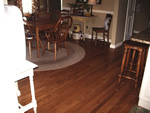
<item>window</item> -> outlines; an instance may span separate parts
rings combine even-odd
[[[32,0],[22,0],[22,3],[23,13],[30,13],[31,15],[32,11]]]
[[[61,0],[61,11],[63,8],[63,0]]]

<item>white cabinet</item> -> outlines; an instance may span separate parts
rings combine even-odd
[[[0,20],[0,32],[1,30],[0,39],[1,37],[0,46],[1,57],[0,60],[0,69],[1,67],[0,74],[0,78],[1,76],[0,83],[0,92],[1,90],[0,97],[0,105],[1,107],[0,112],[11,113],[23,113],[32,108],[33,108],[35,113],[36,113],[37,103],[36,103],[34,87],[33,78],[34,74],[33,69],[37,67],[37,65],[30,62],[26,60],[26,53],[25,36],[22,15],[21,11],[15,6],[11,5],[12,6],[7,5],[3,5],[1,1],[0,3],[1,7],[0,8],[1,15]],[[30,83],[31,94],[32,98],[31,103],[28,104],[24,106],[20,105],[17,96],[16,91],[18,91],[18,87],[15,86],[15,82],[16,84],[20,79],[24,79],[25,77],[29,77]],[[19,105],[19,110],[18,108]]]
[[[147,60],[146,64],[143,78],[142,83],[141,89],[140,92],[138,105],[147,109],[150,110],[150,47],[149,47]]]
[[[34,85],[33,78],[34,74],[33,69],[37,67],[37,65],[30,62],[26,60],[22,63],[23,64],[18,65],[18,67],[16,71],[16,75],[14,77],[14,82],[16,82],[17,84],[18,81],[27,77],[29,77],[30,88],[31,94],[32,99],[31,102],[24,106],[22,106],[19,102],[18,100],[19,112],[19,113],[23,113],[33,108],[34,112],[35,113],[37,113],[36,108],[37,110],[37,103],[35,97]],[[18,86],[17,89],[18,91]],[[17,94],[16,96],[18,96]]]

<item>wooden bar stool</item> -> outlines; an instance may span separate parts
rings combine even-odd
[[[119,86],[122,78],[130,79],[134,81],[135,83],[134,88],[135,86],[135,93],[138,85],[138,83],[140,83],[141,82],[144,70],[146,59],[148,47],[148,45],[132,41],[129,40],[124,42],[124,53],[122,61],[121,71],[119,75],[117,76],[119,77],[118,80],[118,88],[119,90]]]

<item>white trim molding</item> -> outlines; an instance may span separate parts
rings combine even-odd
[[[85,37],[89,39],[92,39],[92,36],[89,34],[85,34]],[[103,37],[99,36],[97,36],[98,41],[99,40],[103,40]],[[93,35],[93,39],[95,39],[95,35]],[[109,39],[110,44],[111,43],[111,39]],[[107,39],[106,40],[107,42]]]
[[[121,46],[123,42],[121,42],[115,45],[111,44],[110,47],[110,48],[115,49],[120,46]],[[89,34],[85,34],[85,36],[87,39],[91,39],[92,36]],[[100,36],[97,36],[98,41],[99,40],[100,40],[104,39]],[[71,37],[72,33],[72,32],[70,32],[69,34]],[[93,39],[95,39],[95,35],[94,34]],[[111,43],[111,39],[109,39],[110,44]],[[106,40],[107,42],[107,39]]]
[[[114,45],[112,43],[110,46],[110,48],[114,49],[122,45],[124,43],[122,42],[119,43]],[[92,36],[89,34],[85,34],[86,38],[91,39]],[[100,36],[97,36],[98,41],[99,40],[102,40],[104,38]],[[94,34],[93,39],[95,39],[95,35]],[[111,40],[110,38],[109,41],[111,44]],[[106,40],[107,42],[107,39]]]
[[[137,34],[141,32],[141,31],[134,30],[133,33]]]
[[[123,42],[121,42],[115,45],[111,44],[110,47],[111,48],[115,49],[116,48],[122,45]]]
[[[62,9],[70,10],[70,8],[68,7],[62,7]]]
[[[92,12],[97,13],[112,14],[113,16],[114,12],[112,11],[100,10],[92,10]],[[68,7],[64,7],[61,9],[65,9],[70,10],[70,8]]]
[[[119,43],[114,45],[112,43],[110,46],[110,48],[114,49],[122,45],[124,43],[122,42]],[[91,39],[92,36],[89,34],[85,34],[86,38]],[[100,36],[97,36],[98,41],[99,40],[102,40],[104,38]],[[95,35],[93,35],[93,39],[95,39]],[[111,44],[111,40],[110,38],[109,41]],[[106,40],[107,42],[107,39]]]
[[[89,39],[92,39],[92,35],[88,34],[85,34],[85,37]],[[104,38],[100,36],[97,36],[98,41],[99,40],[102,40]],[[93,39],[95,39],[95,35],[93,35]],[[109,41],[110,42],[111,42],[110,38]],[[106,40],[107,42],[107,39]]]
[[[101,13],[108,14],[112,14],[113,16],[114,12],[112,11],[100,10],[91,10],[95,13]]]

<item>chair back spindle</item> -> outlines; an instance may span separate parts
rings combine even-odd
[[[45,49],[46,51],[47,44],[52,43],[54,43],[54,48],[50,50],[48,48],[48,51],[51,51],[55,53],[55,56],[54,57],[56,62],[56,51],[60,48],[64,46],[62,44],[63,42],[65,47],[63,48],[66,48],[67,53],[69,56],[69,52],[66,41],[69,31],[72,25],[72,21],[73,21],[71,16],[64,16],[66,17],[61,17],[55,26],[54,29],[51,29],[45,30],[45,35],[47,39],[47,40],[44,47],[43,56],[45,53]]]

